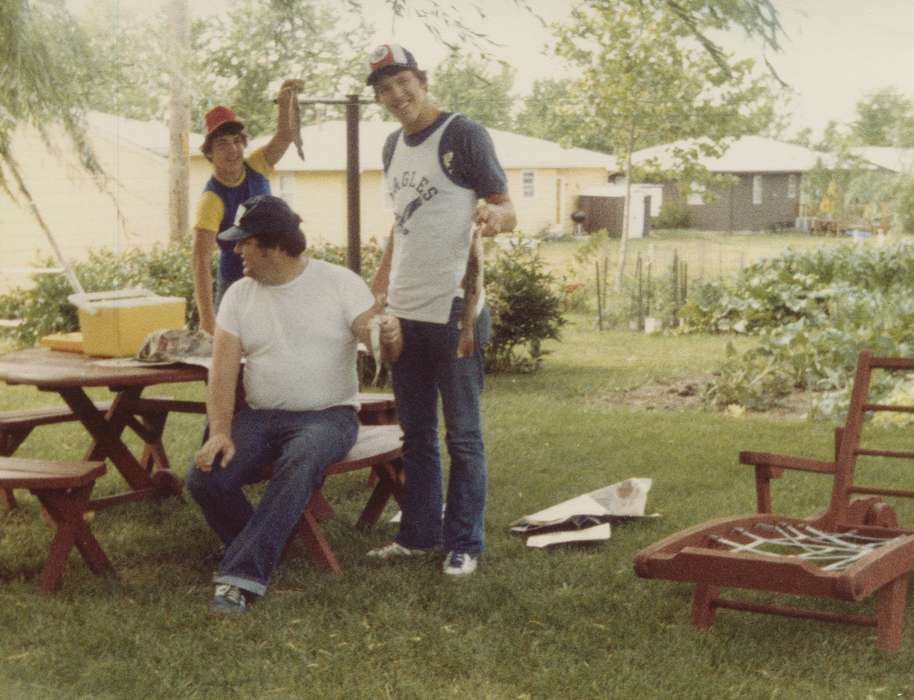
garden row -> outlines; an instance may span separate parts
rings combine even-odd
[[[734,403],[751,410],[765,410],[796,388],[814,392],[813,415],[828,417],[844,415],[857,354],[865,348],[886,356],[911,356],[914,352],[914,242],[904,241],[842,246],[799,253],[789,250],[781,256],[753,264],[741,271],[733,282],[701,282],[691,286],[689,299],[678,311],[681,332],[754,334],[759,342],[746,352],[730,351],[708,393],[707,400],[720,408]],[[880,396],[909,391],[886,377],[876,391]]]

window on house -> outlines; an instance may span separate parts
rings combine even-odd
[[[752,199],[754,205],[761,205],[763,196],[762,183],[762,175],[754,175],[752,182]]]
[[[697,183],[691,183],[689,193],[687,196],[687,205],[701,205],[705,203],[703,197],[705,190],[704,185]]]
[[[523,171],[522,174],[523,196],[527,198],[534,197],[535,195],[535,171]]]
[[[794,174],[789,174],[787,182],[787,195],[789,199],[797,199],[797,176]]]
[[[291,203],[295,194],[295,175],[279,175],[279,196],[287,202]]]

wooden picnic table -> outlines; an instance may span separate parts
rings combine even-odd
[[[59,395],[94,440],[85,457],[89,461],[109,460],[129,484],[129,490],[124,493],[92,500],[90,510],[99,510],[124,502],[146,498],[180,494],[183,485],[178,476],[171,471],[160,440],[169,412],[187,412],[205,414],[205,402],[141,397],[145,388],[161,384],[205,381],[208,371],[203,367],[181,364],[147,367],[116,367],[100,365],[95,359],[79,353],[64,352],[41,348],[33,348],[0,355],[0,380],[9,385],[26,385]],[[151,458],[140,462],[122,440],[124,431],[129,426],[144,442]],[[107,412],[100,410],[89,397],[86,390],[92,387],[106,387],[116,395]]]
[[[168,414],[172,412],[206,414],[205,401],[191,401],[166,398],[144,398],[141,393],[148,387],[161,384],[206,381],[208,370],[199,366],[184,364],[142,367],[113,367],[98,363],[97,359],[78,353],[57,351],[45,348],[33,348],[0,355],[0,380],[9,385],[26,385],[59,395],[94,440],[85,457],[87,461],[109,460],[130,486],[127,492],[92,500],[89,506],[90,510],[99,510],[121,503],[149,497],[159,497],[181,494],[183,482],[171,469],[161,441]],[[396,423],[396,406],[393,395],[388,393],[360,393],[362,423],[368,425]],[[89,397],[86,390],[93,387],[106,387],[115,394],[108,411],[101,410]],[[138,460],[121,438],[128,427],[145,442],[145,454]]]

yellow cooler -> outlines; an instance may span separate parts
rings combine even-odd
[[[70,295],[67,299],[77,307],[80,327],[83,338],[83,351],[88,355],[106,357],[127,357],[135,354],[148,334],[159,329],[184,329],[186,300],[179,297],[165,297],[154,294],[144,289],[123,290]]]

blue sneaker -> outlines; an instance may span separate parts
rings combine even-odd
[[[477,567],[479,557],[463,552],[449,551],[444,561],[443,570],[444,574],[454,576],[465,576],[474,573]]]
[[[247,611],[247,601],[243,591],[239,588],[233,585],[224,583],[216,585],[213,599],[210,606],[212,612],[223,614],[239,614]]]

